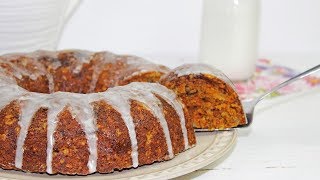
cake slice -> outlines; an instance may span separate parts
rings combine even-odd
[[[181,100],[188,110],[195,128],[206,129],[223,129],[235,127],[241,125],[246,124],[246,120],[241,102],[231,81],[220,71],[204,64],[185,64],[174,69],[160,79],[160,83],[165,86],[174,91]]]

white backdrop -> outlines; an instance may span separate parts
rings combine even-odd
[[[77,48],[93,50],[110,50],[119,53],[131,53],[142,56],[166,56],[176,58],[193,58],[197,57],[200,27],[201,21],[201,12],[202,0],[83,0],[78,9],[67,25],[60,41],[59,49],[70,48]],[[320,0],[261,0],[260,48],[260,56],[266,57],[277,54],[320,54]]]

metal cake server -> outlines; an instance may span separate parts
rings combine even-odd
[[[249,127],[252,123],[254,115],[254,110],[257,104],[268,96],[272,93],[290,84],[319,70],[320,70],[320,64],[299,74],[276,86],[264,94],[254,99],[250,100],[245,100],[241,102],[243,107],[244,113],[245,114],[247,123],[243,125],[239,125],[233,128],[235,128],[242,128]],[[208,129],[195,129],[196,132],[210,131],[214,131],[219,129],[210,130]],[[223,130],[228,130],[233,129],[231,128],[227,128]]]

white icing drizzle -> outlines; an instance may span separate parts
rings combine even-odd
[[[35,60],[31,62],[36,65],[36,67],[43,73],[41,74],[46,76],[48,81],[48,85],[49,93],[53,93],[54,91],[54,84],[53,75],[49,72],[48,71],[43,64],[39,62],[39,58],[42,57],[44,57],[56,59],[58,58],[58,52],[41,50],[39,50],[27,55],[27,56],[34,59]],[[55,70],[61,66],[61,62],[57,60],[55,60],[51,62],[51,68],[53,68]]]
[[[98,81],[99,76],[101,73],[103,69],[100,64],[101,63],[97,63],[94,67],[94,68],[90,84],[89,92],[94,92],[95,88],[96,88],[96,84]]]
[[[6,106],[23,94],[21,88],[17,86],[8,84],[4,84],[0,83],[1,94],[0,107],[1,110]],[[0,78],[0,82],[1,81],[4,79]]]
[[[53,61],[55,62],[51,63],[51,65],[54,70],[57,69],[62,66],[61,62],[59,61]]]
[[[46,162],[47,170],[46,168],[47,173],[52,174],[52,166],[53,152],[53,148],[55,141],[54,136],[54,132],[56,128],[58,115],[63,110],[64,106],[61,106],[58,102],[54,101],[51,102],[51,106],[52,107],[48,108],[47,122],[47,157]]]
[[[111,63],[115,61],[116,55],[112,53],[108,52],[103,52],[95,54],[100,57],[96,60],[96,63],[93,68],[93,72],[90,84],[90,87],[89,92],[94,92],[94,90],[100,74],[101,74],[104,69],[104,65],[108,63]],[[104,55],[101,55],[102,54]]]
[[[130,55],[126,55],[124,56],[119,56],[119,58],[124,60],[127,65],[130,65],[125,70],[126,72],[124,78],[124,80],[132,78],[134,76],[145,73],[152,72],[156,71],[162,73],[168,73],[169,71],[169,69],[167,67],[158,65],[150,62],[142,58],[135,56]]]
[[[3,56],[7,58],[7,60],[1,60],[0,58],[0,62],[3,63],[10,65],[10,66],[13,70],[12,75],[17,78],[21,80],[23,76],[26,76],[35,81],[40,76],[46,76],[46,77],[48,81],[48,88],[50,93],[54,92],[53,91],[54,83],[52,75],[49,73],[47,71],[43,64],[42,64],[38,61],[39,55],[40,52],[36,51],[30,54],[21,54],[21,56],[24,56],[29,59],[21,62],[25,64],[27,60],[30,64],[30,61],[34,66],[35,71],[32,71],[32,72],[26,69],[26,67],[21,67],[17,64],[14,63],[9,60],[20,58],[16,56],[18,55],[9,55]],[[31,61],[30,60],[30,59],[34,59]]]
[[[39,74],[32,74],[25,69],[20,67],[17,65],[9,61],[1,60],[0,61],[2,63],[4,63],[10,65],[10,66],[13,70],[13,72],[12,72],[15,77],[19,79],[22,79],[23,76],[27,76],[31,78],[29,79],[35,80],[37,79],[37,75]]]
[[[77,59],[79,61],[82,63],[90,63],[91,59],[90,57],[92,56],[93,52],[92,52],[85,50],[68,50],[66,51],[70,51],[74,53],[74,55]],[[59,52],[64,52],[62,51],[61,51]]]
[[[79,74],[77,73],[81,72],[83,64],[79,64],[81,63],[77,64],[75,68],[74,68],[72,72],[74,73],[72,74]]]
[[[188,64],[177,67],[173,70],[178,76],[178,77],[191,74],[211,74],[215,73],[215,70],[208,65],[204,64]]]
[[[192,74],[208,74],[216,77],[219,78],[228,84],[235,90],[235,87],[231,80],[221,71],[209,65],[205,64],[186,64],[173,69],[172,72],[173,72],[179,77]]]
[[[188,135],[187,131],[186,122],[183,110],[183,105],[177,97],[175,93],[171,90],[170,90],[165,87],[161,85],[153,82],[151,87],[149,83],[131,83],[134,87],[142,91],[149,91],[154,93],[160,96],[161,97],[168,103],[172,106],[178,115],[180,119],[180,122],[184,140],[185,148],[186,149],[188,149],[190,147],[188,143]]]
[[[90,154],[89,157],[88,163],[89,173],[93,173],[96,171],[97,159],[97,146],[96,125],[96,121],[94,117],[94,114],[92,106],[91,106],[89,100],[88,102],[86,98],[78,100],[76,104],[72,103],[71,108],[71,112],[75,113],[74,116],[75,118],[82,126],[86,135],[87,140]]]
[[[38,50],[30,54],[30,57],[35,58],[33,59],[39,60],[39,58],[43,57],[51,59],[52,59],[54,60],[50,62],[50,65],[51,69],[55,69],[54,70],[58,68],[62,65],[60,61],[56,59],[58,59],[58,54],[64,51],[50,51],[42,50]]]
[[[121,114],[122,119],[127,127],[132,147],[131,155],[132,159],[132,166],[136,168],[139,164],[138,157],[138,145],[134,122],[131,113],[131,100],[135,100],[144,104],[157,119],[162,127],[165,137],[168,149],[169,157],[173,159],[173,152],[169,129],[167,122],[164,115],[161,102],[153,93],[160,96],[175,109],[179,117],[186,149],[189,147],[185,119],[183,111],[183,106],[172,91],[159,84],[145,83],[132,83],[125,86],[110,88],[106,91],[101,93],[81,94],[62,92],[58,92],[47,94],[29,92],[24,89],[19,87],[13,78],[8,78],[1,75],[5,74],[0,67],[0,94],[2,97],[0,100],[0,108],[2,109],[12,101],[17,100],[21,103],[21,110],[19,124],[21,128],[18,138],[15,161],[15,166],[21,169],[22,167],[24,148],[24,143],[27,136],[28,130],[34,115],[41,107],[48,109],[47,120],[47,156],[46,163],[47,167],[46,171],[50,174],[54,173],[52,169],[53,149],[55,143],[54,134],[57,124],[59,113],[68,108],[74,117],[81,126],[86,136],[88,144],[89,157],[87,165],[90,173],[96,172],[97,162],[97,152],[96,119],[91,103],[101,100],[105,101]],[[38,75],[46,75],[49,82],[49,88],[52,93],[54,85],[52,76],[40,62],[33,62],[38,72],[32,75],[27,71],[11,63],[12,68],[17,71],[17,77],[24,75],[37,79]],[[95,66],[90,87],[91,92],[94,90],[98,77],[102,70]],[[87,53],[81,54],[76,54],[76,58],[82,61],[77,64],[75,69],[81,69],[83,63],[93,60],[87,57]],[[116,56],[106,51],[102,59],[103,63],[110,62],[115,63]],[[43,51],[34,53],[33,58],[36,58],[44,53],[52,53]],[[137,62],[135,58],[129,59],[125,63],[132,65]],[[60,64],[53,68],[59,68]],[[57,52],[53,54],[57,57]],[[96,66],[101,64],[97,62]]]
[[[184,140],[185,148],[186,149],[190,148],[189,144],[188,143],[188,135],[187,131],[186,122],[183,109],[184,107],[183,103],[179,100],[174,92],[159,84],[155,83],[153,83],[153,86],[148,88],[148,86],[144,86],[148,84],[146,83],[141,84],[143,85],[141,90],[149,90],[160,96],[168,103],[173,107],[180,119],[180,122]]]
[[[96,143],[97,139],[96,134],[96,125],[93,110],[90,102],[94,102],[101,98],[101,95],[97,93],[87,95],[63,92],[59,92],[51,94],[45,94],[28,92],[16,85],[12,81],[8,81],[7,78],[0,78],[0,85],[1,93],[7,94],[0,101],[0,107],[3,108],[8,104],[16,99],[20,102],[21,106],[20,119],[18,123],[21,128],[18,138],[17,143],[15,162],[15,166],[21,169],[22,167],[24,148],[24,142],[27,136],[28,130],[34,115],[36,111],[42,107],[48,108],[48,113],[47,140],[47,172],[52,174],[52,157],[54,142],[54,132],[56,128],[58,114],[66,107],[71,107],[71,113],[74,113],[75,118],[82,127],[84,132],[85,132],[88,143],[89,156],[88,163],[89,172],[92,173],[96,171],[97,157],[97,147]]]
[[[106,101],[114,108],[120,113],[125,123],[128,128],[129,136],[131,140],[132,148],[132,155],[133,167],[137,167],[139,163],[138,162],[138,149],[135,128],[131,114],[130,109],[130,100],[136,100],[142,103],[147,106],[159,121],[162,128],[164,132],[168,149],[169,157],[171,158],[174,156],[172,146],[169,129],[162,110],[161,102],[154,96],[153,91],[156,92],[171,105],[176,109],[178,114],[180,118],[180,123],[182,127],[183,134],[185,143],[185,148],[188,149],[188,142],[184,116],[181,104],[177,101],[176,97],[172,95],[172,91],[159,84],[153,83],[148,83],[134,82],[124,86],[110,88],[105,92],[103,94]],[[165,95],[163,98],[163,93]]]
[[[70,107],[71,111],[75,118],[82,127],[87,139],[90,153],[88,163],[89,172],[92,173],[96,171],[97,157],[97,150],[96,123],[92,107],[90,103],[100,100],[104,100],[119,112],[128,129],[132,147],[132,163],[133,167],[137,167],[139,163],[138,160],[138,147],[134,123],[131,114],[130,100],[136,100],[147,106],[159,121],[164,132],[168,149],[169,157],[172,158],[173,154],[172,145],[168,125],[165,119],[160,101],[154,96],[153,92],[158,94],[166,100],[177,112],[180,118],[185,144],[187,146],[187,134],[185,128],[184,118],[181,104],[176,99],[172,92],[161,85],[148,83],[132,83],[126,86],[111,88],[102,93],[82,94],[69,93],[65,92],[58,92],[51,94],[45,94],[28,92],[15,85],[8,85],[4,80],[0,79],[0,88],[6,91],[2,91],[8,93],[7,99],[0,101],[2,106],[17,98],[23,103],[21,110],[21,117],[19,123],[21,130],[18,138],[17,145],[16,158],[15,162],[17,168],[22,168],[23,156],[23,146],[32,118],[37,110],[42,107],[48,108],[47,151],[47,172],[52,174],[52,157],[54,142],[54,132],[56,128],[58,114],[66,107]]]
[[[21,107],[20,118],[20,119],[18,123],[21,128],[20,131],[17,141],[16,153],[15,160],[15,166],[20,169],[22,168],[22,164],[24,149],[23,144],[24,146],[25,139],[27,135],[28,130],[34,115],[39,109],[41,107],[40,102],[34,102],[30,101],[27,99],[24,100],[24,96],[18,99],[23,102],[20,102]]]
[[[54,91],[54,82],[53,77],[50,73],[46,73],[48,74],[46,75],[48,80],[48,85],[49,93],[53,93]]]
[[[93,53],[89,52],[90,51],[80,50],[68,50],[72,52],[73,52],[74,57],[77,59],[75,67],[74,67],[72,72],[75,74],[79,74],[77,73],[81,72],[82,68],[84,63],[90,63],[91,58]],[[66,52],[68,52],[67,50]]]
[[[99,98],[98,94],[87,94],[89,95],[71,93],[63,92],[52,93],[53,98],[46,102],[53,102],[48,104],[49,108],[48,117],[48,131],[47,138],[48,136],[47,153],[50,156],[47,156],[47,172],[52,174],[52,155],[54,143],[54,132],[56,128],[57,118],[58,114],[65,108],[69,108],[69,110],[73,116],[81,126],[86,136],[87,142],[88,143],[89,157],[87,165],[90,173],[96,172],[97,156],[97,148],[96,125],[96,121],[94,116],[93,109],[90,103],[95,101]]]
[[[131,145],[132,149],[131,148],[132,165],[133,167],[137,167],[139,165],[138,160],[138,147],[136,134],[135,129],[135,127],[132,116],[131,117],[130,105],[127,98],[122,96],[116,89],[118,88],[110,88],[104,93],[109,94],[104,97],[105,101],[119,112],[124,122],[127,127],[129,135],[131,141]]]
[[[132,65],[136,65],[147,64],[151,64],[151,62],[147,61],[144,59],[140,57],[131,55],[121,55],[118,57],[123,58],[125,58],[127,64]]]
[[[37,59],[31,62],[35,65],[37,66],[35,67],[39,68],[37,69],[41,71],[41,74],[38,75],[45,75],[48,81],[48,85],[49,93],[53,93],[54,91],[54,82],[53,77],[51,73],[48,73],[43,64],[41,64]]]
[[[157,99],[151,91],[145,91],[145,89],[143,89],[143,83],[133,83],[133,84],[126,86],[130,88],[117,88],[123,98],[127,96],[127,103],[130,99],[138,101],[142,103],[147,106],[154,116],[158,119],[161,126],[164,132],[165,137],[169,155],[170,158],[173,158],[174,154],[173,153],[172,145],[168,125],[164,116],[163,111],[160,100]],[[142,85],[140,88],[138,87]]]

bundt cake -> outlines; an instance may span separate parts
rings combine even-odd
[[[222,129],[246,123],[239,99],[233,88],[211,69],[200,65],[185,65],[172,70],[164,66],[154,64],[134,56],[122,56],[113,54],[109,52],[99,52],[95,53],[77,50],[67,50],[58,52],[40,51],[23,54],[11,54],[0,56],[0,168],[5,169],[23,170],[29,172],[46,172],[50,174],[77,174],[84,175],[96,172],[105,173],[171,159],[177,154],[195,145],[196,141],[193,126],[197,128]]]

